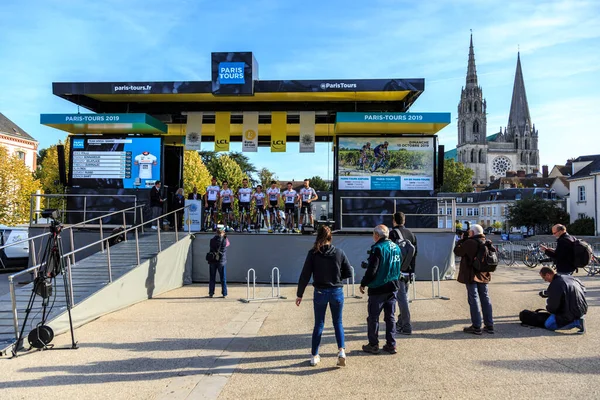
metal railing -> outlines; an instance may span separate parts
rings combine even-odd
[[[183,214],[186,207],[181,208],[144,222],[143,219],[138,225],[127,227],[104,238],[101,230],[101,239],[76,249],[72,247],[70,252],[62,254],[62,259],[66,264],[66,268],[64,272],[67,273],[69,288],[70,286],[71,306],[73,307],[77,304],[75,301],[73,287],[73,268],[75,265],[75,255],[80,252],[94,247],[100,244],[102,249],[102,253],[106,254],[107,263],[108,281],[109,284],[113,282],[113,277],[110,250],[110,241],[121,236],[126,239],[128,232],[134,232],[137,265],[141,265],[139,242],[139,231],[144,232],[144,225],[151,224],[156,220],[157,230],[157,242],[159,254],[162,250],[160,220],[172,214],[179,213]],[[45,266],[45,261],[38,263],[35,253],[32,253],[32,260],[34,265],[22,271],[8,276],[9,287],[12,305],[13,321],[15,337],[19,337],[19,327],[17,303],[14,280],[20,276],[33,273],[36,278],[38,272],[41,267]],[[0,247],[0,250],[6,247],[19,244],[23,242],[42,238],[51,234],[49,232],[26,240],[13,243],[11,245]],[[63,229],[63,233],[66,229],[71,229],[71,243],[73,244],[72,228],[86,224],[87,220],[83,222]],[[178,224],[174,223],[176,242],[179,242],[179,233]],[[104,218],[109,215],[125,211],[125,209],[117,212],[94,218],[93,220]],[[190,232],[189,226],[192,221],[188,221],[188,232]],[[140,208],[144,206],[139,205],[131,208]],[[32,245],[35,250],[34,241]]]
[[[390,222],[394,213],[403,210],[406,217],[431,218],[435,220],[438,227],[434,228],[426,228],[408,227],[414,232],[455,232],[456,208],[456,199],[452,197],[349,197],[342,196],[340,199],[340,230],[351,231],[365,231],[364,227],[343,226],[345,216],[355,216],[371,218],[377,218],[382,221],[385,217]],[[348,212],[344,205],[345,200],[369,200],[373,205],[373,201],[379,200],[383,200],[387,202],[393,201],[390,208],[385,206],[378,210],[372,210],[369,212],[362,211],[358,212]],[[407,202],[412,202],[417,203],[418,201],[435,203],[436,207],[433,213],[412,213],[404,212],[407,208]],[[442,213],[438,212],[441,208],[445,211]],[[433,204],[428,204],[427,207],[431,208]],[[450,209],[450,213],[446,212]]]
[[[30,226],[45,225],[38,223],[40,214],[43,210],[41,206],[45,202],[45,209],[50,209],[54,208],[59,210],[61,214],[67,217],[71,214],[82,214],[82,220],[85,221],[89,213],[90,215],[106,213],[108,211],[94,210],[88,209],[88,199],[107,198],[120,199],[124,199],[126,204],[133,204],[134,207],[138,205],[137,195],[109,195],[87,194],[49,194],[35,193],[30,196]],[[68,209],[67,204],[69,198],[83,198],[82,208],[74,209]],[[133,224],[137,223],[134,215]],[[68,222],[67,218],[63,222]]]

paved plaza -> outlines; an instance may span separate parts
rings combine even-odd
[[[462,333],[462,328],[469,324],[465,286],[453,281],[442,281],[442,294],[451,300],[416,300],[411,305],[414,332],[411,337],[398,337],[398,355],[369,355],[359,350],[366,341],[366,297],[346,299],[344,315],[349,366],[342,369],[335,368],[336,345],[329,317],[321,350],[322,362],[316,367],[309,367],[310,341],[313,323],[311,289],[299,309],[294,305],[295,287],[283,288],[287,300],[274,300],[244,304],[237,299],[246,295],[245,286],[232,285],[228,299],[208,299],[206,285],[187,286],[103,317],[76,330],[81,349],[27,353],[16,359],[0,358],[0,391],[2,400],[39,398],[82,399],[261,399],[353,398],[468,399],[479,397],[509,399],[531,398],[600,399],[600,312],[600,279],[582,276],[588,290],[587,334],[557,333],[519,326],[518,317],[519,310],[542,308],[545,302],[536,293],[545,287],[536,270],[516,266],[499,268],[490,287],[495,317],[496,335],[473,336]],[[431,282],[417,282],[419,298],[431,297]],[[57,347],[68,347],[69,335],[61,335],[54,340]],[[270,294],[270,287],[259,290],[264,295]]]

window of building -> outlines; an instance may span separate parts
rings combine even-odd
[[[484,216],[486,215],[485,211],[486,211],[485,207],[481,207],[481,215]]]
[[[447,220],[446,223],[446,228],[448,229],[452,229],[453,227],[453,221],[449,220]]]
[[[479,216],[479,208],[474,208],[474,216]]]
[[[474,102],[474,112],[478,112],[478,102]]]
[[[463,215],[463,209],[461,208],[457,208],[456,211],[456,216],[459,217]]]
[[[438,211],[439,215],[444,215],[444,208],[440,207]]]
[[[446,212],[447,211],[446,215],[452,215],[452,208],[447,208]]]
[[[16,153],[17,157],[21,160],[25,160],[26,154],[25,152],[20,151],[16,151]]]
[[[488,206],[487,209],[487,214],[485,215],[490,216],[492,215],[491,212],[491,206]]]
[[[578,186],[578,202],[585,202],[586,200],[586,190],[585,186]]]
[[[461,136],[463,144],[465,141],[466,143],[466,124],[464,120],[461,124]]]
[[[462,198],[461,197],[457,197],[456,200],[457,203],[462,203]]]
[[[587,217],[588,216],[584,213],[578,213],[578,219],[582,219]]]
[[[515,196],[515,200],[521,200],[521,194],[519,193],[518,192]]]
[[[473,210],[473,208],[467,208],[467,216],[472,216],[474,215]]]
[[[497,208],[495,205],[492,209],[492,215],[495,216],[497,215]]]
[[[470,162],[473,163],[475,162],[475,155],[474,150],[471,150],[470,157]]]
[[[471,197],[467,197],[467,203],[473,203],[473,198]]]
[[[444,219],[438,219],[438,228],[440,229],[444,229]]]

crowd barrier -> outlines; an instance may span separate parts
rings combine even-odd
[[[256,274],[254,269],[250,268],[247,273],[247,297],[244,299],[239,299],[245,303],[249,303],[252,301],[257,301],[275,299],[286,299],[286,296],[281,296],[280,287],[280,273],[278,267],[274,267],[271,271],[271,287],[272,291],[270,297],[257,298],[255,293],[256,285]],[[252,273],[252,297],[250,297],[250,276]]]

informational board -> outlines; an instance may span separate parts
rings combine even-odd
[[[339,137],[337,158],[338,172],[338,190],[387,191],[433,190],[434,182],[434,139],[430,137],[384,137],[380,138],[368,137]]]
[[[201,229],[202,212],[201,201],[197,200],[185,200],[184,221],[184,230],[192,232],[199,232]]]
[[[106,138],[74,136],[71,140],[71,157],[70,170],[71,186],[75,188],[112,188],[139,189],[151,188],[161,175],[161,138],[128,136]]]

